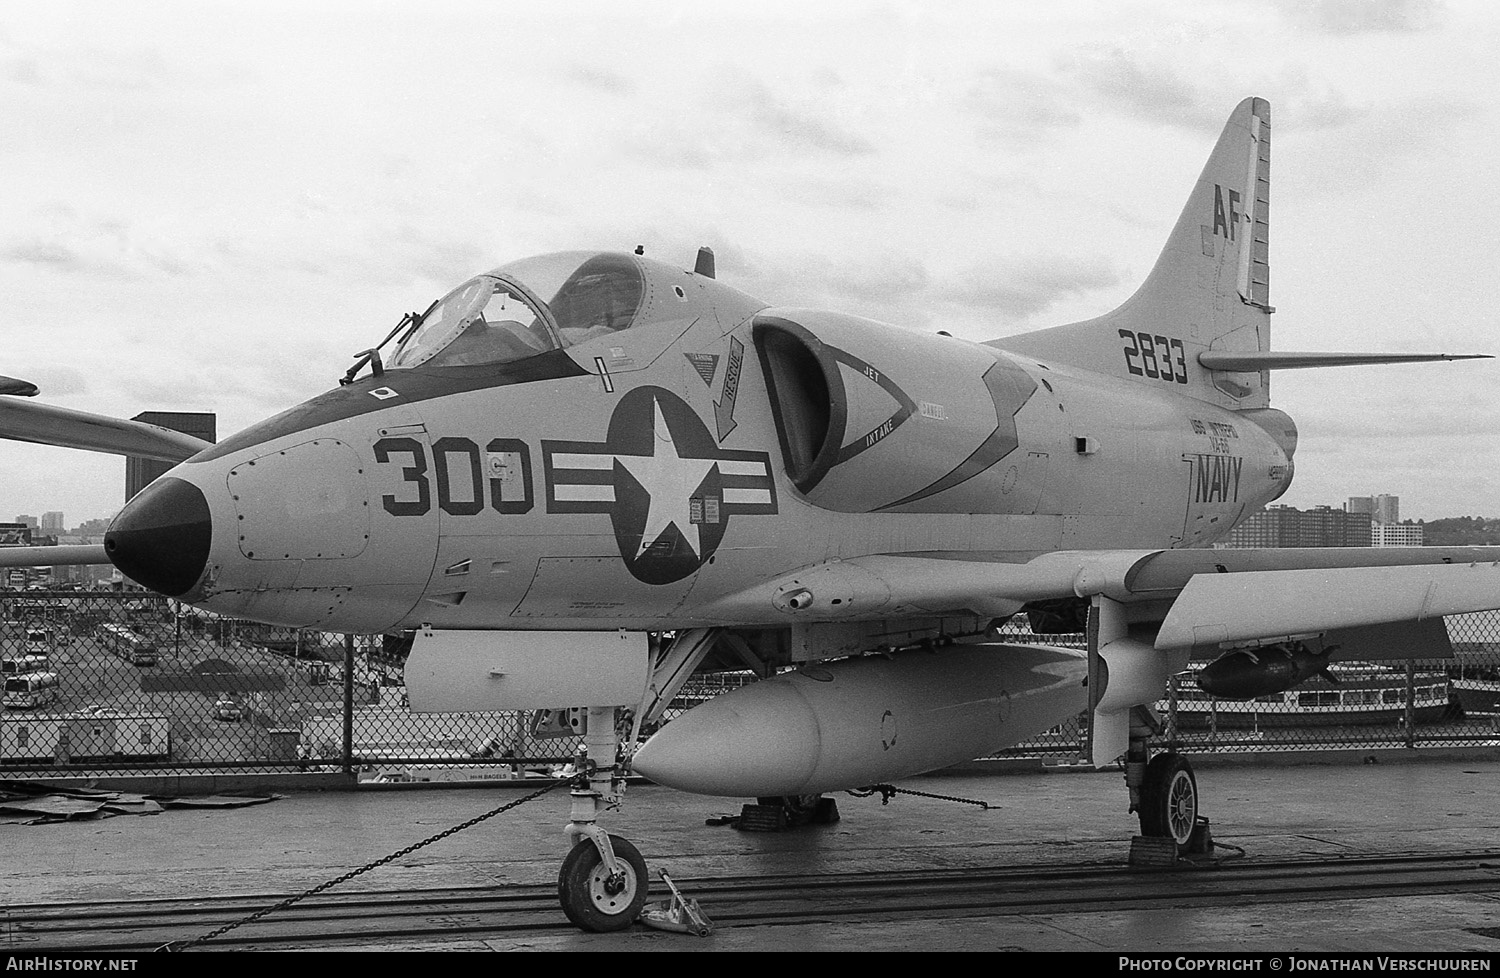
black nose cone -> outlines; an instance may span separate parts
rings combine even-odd
[[[113,521],[105,536],[105,551],[112,563],[127,577],[162,594],[178,598],[192,589],[204,571],[210,547],[212,529],[209,508],[205,498],[197,487],[181,479],[164,477],[155,481],[131,499]]]

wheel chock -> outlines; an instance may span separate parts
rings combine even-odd
[[[640,922],[652,928],[704,937],[710,936],[714,926],[703,913],[696,900],[684,896],[665,871],[657,871],[672,893],[672,899],[666,903],[659,903],[643,908],[638,918]]]
[[[756,832],[781,832],[789,827],[785,807],[779,804],[756,804],[743,804],[741,814],[738,820],[732,824],[741,831]]]
[[[1178,860],[1178,846],[1174,839],[1161,837],[1132,836],[1128,863],[1131,867],[1149,869],[1165,869],[1174,867]]]

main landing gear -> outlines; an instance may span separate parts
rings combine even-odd
[[[1187,759],[1178,753],[1167,751],[1149,759],[1148,737],[1153,733],[1152,725],[1133,723],[1125,765],[1126,781],[1130,796],[1130,810],[1138,815],[1142,837],[1170,840],[1180,849],[1188,849],[1199,826],[1199,800],[1195,776]]]
[[[1181,755],[1169,752],[1157,755],[1146,765],[1137,809],[1142,836],[1171,839],[1180,847],[1187,848],[1198,822],[1198,797],[1195,777],[1187,760]]]

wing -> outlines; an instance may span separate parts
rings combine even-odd
[[[1340,658],[1385,658],[1451,654],[1441,616],[1500,609],[1500,547],[1422,547],[1127,551],[1066,551],[1041,554],[1024,563],[967,555],[945,557],[868,556],[819,565],[725,599],[713,609],[730,621],[764,621],[767,602],[785,618],[823,622],[845,618],[968,615],[997,618],[1011,615],[1034,603],[1071,599],[1088,607],[1089,690],[1092,758],[1098,764],[1110,762],[1126,750],[1132,711],[1163,699],[1169,676],[1185,669],[1193,657],[1215,657],[1230,647],[1309,640],[1340,649]]]
[[[1500,547],[1414,547],[1410,548],[1354,548],[1061,551],[1044,553],[1022,563],[969,554],[938,557],[875,555],[821,564],[726,598],[707,609],[727,621],[764,622],[767,602],[787,616],[819,620],[964,612],[991,617],[1010,616],[1033,601],[1099,597],[1138,607],[1132,617],[1163,624],[1155,643],[1164,650],[1203,644],[1195,635],[1217,643],[1500,608]],[[1222,629],[1225,637],[1210,637],[1214,629]]]
[[[0,568],[19,567],[38,567],[72,565],[101,565],[110,563],[103,544],[95,545],[77,545],[8,547],[0,548]]]
[[[154,425],[4,397],[0,397],[0,438],[107,453],[134,456],[170,462],[182,461],[210,446],[209,442],[172,430]]]

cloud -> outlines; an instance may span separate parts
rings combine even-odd
[[[5,80],[19,84],[36,86],[42,82],[42,72],[37,59],[29,56],[17,56],[4,59],[0,64],[0,74]]]
[[[65,204],[38,205],[30,220],[36,227],[21,230],[0,246],[0,262],[42,268],[65,275],[93,275],[119,280],[137,280],[158,275],[177,277],[193,274],[203,265],[186,257],[196,246],[178,239],[166,228],[142,228],[120,218],[81,215]]]
[[[1136,116],[1156,122],[1196,131],[1220,125],[1224,122],[1223,103],[1216,90],[1189,80],[1167,65],[1148,63],[1119,47],[1109,48],[1080,54],[1060,67],[1094,93],[1106,99],[1110,105]]]
[[[594,90],[614,95],[634,95],[638,88],[629,78],[615,72],[589,65],[577,65],[568,70],[564,75],[568,80]]]
[[[1077,297],[1094,290],[1114,287],[1121,282],[1121,274],[1102,259],[1058,256],[1028,256],[1017,258],[999,258],[986,265],[971,268],[934,289],[943,300],[989,312],[997,312],[1013,318],[1023,318],[1040,312],[1062,300]]]
[[[874,146],[860,135],[808,108],[787,103],[759,84],[753,84],[743,93],[747,118],[753,126],[790,149],[809,149],[837,156],[865,155],[874,152]]]
[[[776,305],[800,305],[851,313],[894,322],[900,319],[904,310],[917,306],[927,297],[931,282],[929,273],[921,261],[902,254],[846,255],[835,260],[820,254],[752,254],[734,246],[715,250],[720,276],[735,283],[736,287]]]
[[[12,366],[15,375],[36,385],[41,398],[61,397],[88,393],[89,387],[85,373],[70,366],[52,365],[30,366],[22,364]],[[45,328],[43,324],[28,324],[37,328]]]
[[[1438,0],[1319,0],[1278,0],[1276,6],[1284,17],[1296,24],[1322,33],[1334,35],[1353,35],[1377,32],[1416,32],[1428,30],[1438,25],[1446,10]]]
[[[684,104],[678,111],[655,113],[617,129],[612,135],[624,153],[653,165],[679,169],[708,170],[718,166],[779,161],[791,156],[801,163],[860,157],[876,153],[876,146],[862,134],[840,122],[826,100],[810,105],[808,100],[793,102],[782,98],[757,81],[745,81],[698,94],[699,105]]]
[[[1083,119],[1075,108],[1072,96],[1067,87],[1043,75],[1008,69],[992,69],[979,76],[962,96],[960,106],[975,117],[977,131],[983,137],[1024,146],[1057,130],[1077,128]]]

